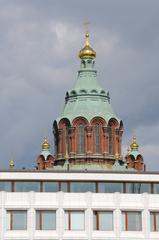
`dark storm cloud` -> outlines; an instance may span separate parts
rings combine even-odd
[[[53,145],[52,130],[52,122],[62,110],[65,93],[74,83],[79,66],[78,53],[83,44],[83,29],[82,22],[86,16],[92,23],[90,27],[91,43],[97,52],[97,63],[98,77],[103,87],[109,89],[113,107],[118,116],[124,121],[125,131],[123,141],[125,151],[127,142],[132,138],[132,129],[136,128],[137,135],[144,157],[149,169],[154,169],[158,168],[159,155],[158,151],[159,139],[159,106],[159,72],[158,68],[159,56],[159,49],[158,45],[159,39],[159,17],[158,12],[159,4],[157,0],[109,1],[81,1],[23,0],[5,1],[0,0],[0,120],[0,129],[1,135],[0,144],[1,148],[0,155],[0,168],[8,167],[9,158],[14,158],[18,167],[35,165],[35,160],[40,151],[40,145],[44,135],[48,135],[51,143]]]

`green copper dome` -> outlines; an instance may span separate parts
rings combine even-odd
[[[60,116],[57,120],[58,123],[61,119],[65,118],[69,119],[70,122],[77,117],[82,117],[86,118],[89,122],[92,118],[96,117],[100,117],[104,118],[107,122],[112,118],[116,118],[117,119],[111,107],[110,101],[109,92],[105,91],[100,85],[97,80],[97,72],[95,69],[95,60],[91,58],[82,58],[81,60],[81,64],[80,69],[78,72],[77,80],[74,86],[71,90],[66,93],[65,102],[64,108]]]

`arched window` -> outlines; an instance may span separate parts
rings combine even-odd
[[[100,153],[101,151],[100,144],[101,146],[100,141],[100,125],[98,124],[94,126],[94,141],[95,153]]]
[[[108,144],[109,154],[113,155],[111,154],[113,154],[112,141],[112,128],[110,127],[108,127]]]
[[[78,152],[79,154],[83,154],[85,150],[85,146],[84,135],[84,124],[83,126],[82,124],[78,126]]]

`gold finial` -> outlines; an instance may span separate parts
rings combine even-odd
[[[117,139],[116,138],[115,147],[115,160],[119,160],[119,156],[118,149]]]
[[[87,31],[85,34],[85,46],[87,46],[88,48],[89,44],[89,33]]]
[[[46,137],[44,137],[44,140],[42,144],[42,150],[49,150],[50,148],[50,143],[49,145],[48,141]]]
[[[89,46],[89,31],[88,27],[90,24],[89,20],[86,18],[84,22],[85,32],[85,46]]]
[[[79,58],[84,59],[88,59],[86,58],[93,59],[96,57],[96,53],[90,46],[89,41],[89,37],[88,24],[90,24],[89,21],[85,21],[84,25],[86,26],[85,40],[85,44],[84,48],[81,49],[79,53]]]
[[[14,160],[10,160],[9,162],[9,166],[12,170],[14,168],[15,164],[14,165]]]
[[[117,151],[115,154],[115,160],[119,160],[119,155]]]
[[[69,160],[68,148],[68,144],[66,144],[66,150],[65,157],[64,157],[66,161]]]
[[[134,128],[133,133],[133,141],[131,145],[130,146],[131,150],[137,150],[138,152],[138,148],[139,146],[136,141],[136,132]]]

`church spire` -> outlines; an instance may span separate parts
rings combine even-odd
[[[109,93],[103,89],[97,79],[97,72],[95,68],[95,62],[96,52],[90,45],[88,28],[85,32],[85,41],[84,46],[79,53],[80,62],[81,62],[76,81],[72,89],[66,92],[64,108],[59,118],[53,124],[54,129],[53,130],[55,138],[56,150],[56,155],[55,166],[66,166],[71,169],[92,169],[96,169],[98,164],[99,169],[103,169],[107,168],[107,162],[112,170],[115,161],[111,160],[119,160],[119,163],[122,164],[121,150],[122,124],[120,126],[120,121],[114,113],[111,106]],[[107,145],[106,140],[108,135],[109,141]],[[116,139],[116,150],[114,139]],[[92,163],[91,167],[89,163]]]
[[[57,120],[58,124],[62,118],[67,118],[70,122],[78,116],[86,118],[89,121],[95,117],[101,117],[107,121],[112,118],[117,119],[115,114],[112,109],[110,102],[109,92],[102,88],[102,87],[98,81],[97,76],[97,71],[95,68],[95,61],[96,53],[94,49],[90,47],[89,34],[87,29],[85,35],[85,41],[84,48],[80,49],[79,56],[81,60],[80,68],[78,72],[77,79],[72,89],[66,93],[65,101],[65,105],[63,110],[60,116]]]

